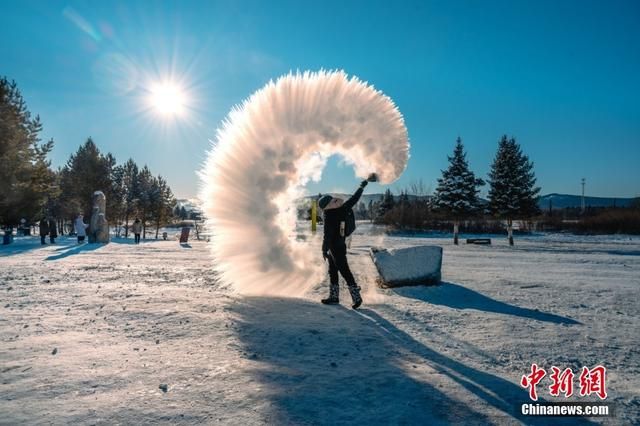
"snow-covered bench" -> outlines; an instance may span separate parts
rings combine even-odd
[[[380,274],[379,284],[385,287],[394,287],[410,285],[433,284],[440,282],[441,278],[442,252],[442,247],[436,246],[419,246],[406,248],[389,250],[376,247],[372,247],[370,251],[371,256]]]

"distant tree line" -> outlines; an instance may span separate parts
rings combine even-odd
[[[158,236],[159,228],[173,219],[173,209],[175,205],[175,199],[171,190],[165,179],[160,175],[154,176],[146,164],[140,168],[133,159],[128,159],[124,164],[118,165],[112,153],[102,154],[92,139],[88,138],[69,159],[65,165],[56,172],[58,188],[57,195],[49,198],[46,205],[46,213],[62,220],[70,220],[79,213],[89,216],[91,212],[91,197],[94,191],[99,190],[104,191],[107,201],[107,218],[111,224],[115,226],[118,236],[124,230],[124,236],[128,237],[129,230],[127,225],[135,218],[139,218],[143,226],[143,238],[145,238],[149,224],[154,227],[156,239]]]
[[[179,219],[183,221],[187,220],[202,221],[202,214],[199,210],[191,209],[187,209],[184,205],[180,206],[181,205],[176,204],[173,211],[174,216]]]
[[[409,190],[402,191],[396,200],[388,189],[377,207],[375,221],[400,228],[425,229],[436,229],[453,225],[454,244],[458,244],[461,220],[469,228],[485,232],[503,229],[497,222],[487,222],[486,217],[505,221],[510,245],[513,245],[513,221],[527,219],[538,214],[537,198],[540,188],[535,185],[536,181],[532,163],[522,151],[516,140],[505,135],[500,139],[495,157],[488,178],[489,187],[488,204],[479,198],[479,188],[485,184],[484,180],[476,177],[469,167],[461,138],[457,138],[452,156],[448,157],[449,166],[443,171],[433,196],[429,198],[415,194],[411,199]]]
[[[380,202],[376,203],[366,212],[373,221],[406,231],[434,230],[441,231],[449,230],[453,225],[454,241],[457,245],[459,231],[474,233],[499,233],[507,231],[510,244],[513,244],[513,221],[520,221],[519,232],[526,232],[535,229],[546,231],[566,231],[578,233],[617,233],[640,234],[640,196],[628,207],[586,207],[585,211],[574,207],[541,211],[538,206],[538,196],[540,189],[535,185],[536,181],[532,163],[513,138],[502,136],[488,178],[489,189],[487,201],[479,198],[479,187],[486,183],[477,178],[469,169],[462,141],[458,138],[447,169],[443,170],[434,194],[429,196],[409,188],[394,197],[388,189]]]
[[[107,218],[119,234],[124,228],[124,235],[128,236],[128,225],[136,216],[142,221],[145,238],[148,225],[154,226],[156,239],[159,228],[171,220],[176,202],[170,187],[162,176],[152,174],[146,165],[141,168],[131,159],[119,166],[111,153],[103,154],[91,138],[87,139],[59,170],[52,170],[47,156],[53,147],[53,139],[42,144],[39,135],[42,127],[38,116],[32,117],[15,83],[3,78],[0,82],[0,223],[9,229],[19,225],[22,219],[32,223],[42,217],[56,218],[60,234],[70,231],[63,225],[71,222],[80,212],[89,218],[92,208],[92,193],[97,190],[104,192],[107,202]]]
[[[570,232],[582,234],[640,234],[640,197],[636,197],[627,207],[596,207],[588,206],[583,210],[578,207],[568,207],[560,209],[547,208],[539,217],[534,218],[540,230],[554,232]]]

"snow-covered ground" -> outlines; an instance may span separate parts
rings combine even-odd
[[[558,424],[567,419],[522,417],[517,413],[529,394],[518,383],[534,361],[545,369],[602,365],[608,368],[607,388],[616,416],[607,418],[573,419],[573,423],[639,424],[640,420],[640,351],[638,343],[640,324],[640,237],[582,237],[549,234],[516,239],[516,247],[508,247],[504,238],[490,246],[452,245],[450,239],[388,236],[365,224],[360,224],[349,253],[353,271],[364,290],[365,305],[358,311],[350,310],[347,289],[342,289],[342,306],[325,307],[316,301],[328,291],[326,279],[304,298],[243,297],[216,282],[205,242],[149,241],[137,246],[119,239],[106,246],[76,246],[72,239],[60,238],[58,244],[41,247],[38,238],[17,238],[13,245],[0,247],[0,424],[157,424],[222,423],[229,424],[508,424],[513,423]],[[426,244],[444,247],[442,285],[382,290],[375,286],[376,270],[368,254],[369,246],[402,247]],[[319,254],[320,236],[301,231],[309,246]],[[550,402],[547,377],[537,389],[542,399]]]

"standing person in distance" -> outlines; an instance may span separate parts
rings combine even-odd
[[[39,223],[39,230],[41,242],[41,246],[46,244],[46,238],[49,233],[49,223],[45,217],[43,217]]]
[[[134,240],[135,244],[139,244],[140,242],[140,235],[142,231],[142,224],[139,218],[138,219],[137,217],[132,225],[132,231],[134,235]]]
[[[369,181],[377,181],[377,174],[371,174],[367,180],[362,181],[357,191],[347,201],[327,195],[322,196],[317,203],[324,213],[324,231],[322,249],[323,258],[328,262],[328,271],[330,279],[330,293],[328,298],[320,300],[324,304],[339,304],[339,272],[345,280],[352,298],[352,309],[358,309],[362,303],[360,288],[356,283],[347,261],[347,249],[345,239],[352,230],[346,229],[350,220],[354,221],[352,209],[356,205]]]
[[[76,218],[74,222],[74,226],[77,237],[78,244],[80,244],[85,241],[84,240],[86,236],[86,229],[88,226],[88,224],[85,224],[83,220],[83,216],[80,212]]]
[[[54,244],[55,243],[55,239],[58,235],[57,230],[57,225],[56,220],[52,217],[50,217],[48,221],[49,229],[50,244]]]

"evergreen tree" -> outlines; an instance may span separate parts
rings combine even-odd
[[[393,196],[391,193],[390,189],[387,189],[384,194],[382,199],[377,209],[376,216],[378,219],[382,219],[386,213],[392,209],[395,205],[395,201]]]
[[[407,190],[402,190],[398,198],[398,202],[394,209],[396,211],[395,218],[396,226],[406,227],[409,226],[409,217],[411,208],[411,204],[409,198]]]
[[[103,191],[107,199],[107,218],[113,223],[125,225],[125,238],[128,237],[130,220],[137,215],[141,219],[143,227],[143,238],[146,238],[146,228],[149,221],[156,225],[156,238],[159,227],[166,223],[172,215],[172,210],[175,204],[172,192],[166,180],[160,176],[154,177],[146,165],[140,170],[134,160],[130,159],[122,165],[116,165],[115,159],[111,154],[103,155],[90,137],[69,159],[67,163],[59,172],[61,195],[53,202],[66,218],[72,219],[80,212],[88,216],[91,212],[92,193],[97,190]]]
[[[140,195],[139,172],[137,164],[130,158],[127,162],[120,166],[116,167],[114,174],[114,185],[116,196],[119,201],[119,211],[120,217],[123,221],[125,226],[125,238],[128,238],[129,224],[129,219],[135,214]]]
[[[399,197],[398,204],[402,207],[408,207],[410,203],[408,193],[405,189],[403,192],[402,190]]]
[[[533,168],[533,163],[529,160],[528,156],[524,154],[514,138],[509,139],[505,134],[500,141],[496,155],[489,174],[490,181],[489,200],[489,209],[495,216],[507,220],[509,244],[513,246],[512,224],[514,219],[529,217],[539,213],[537,198],[540,188],[535,186],[536,180]]]
[[[52,188],[47,195],[47,198],[45,210],[47,215],[56,222],[57,230],[59,235],[64,235],[65,232],[64,227],[64,212],[62,204],[60,202],[60,194],[61,170],[56,171],[52,171],[52,176],[50,188]]]
[[[366,206],[364,202],[360,202],[358,205],[356,212],[356,218],[359,220],[363,220],[367,218],[367,211]]]
[[[33,118],[14,81],[10,82],[4,77],[0,79],[0,222],[11,228],[23,218],[32,221],[43,215],[48,196],[53,190],[54,174],[51,170],[47,156],[53,147],[53,140],[40,144],[39,132],[43,129],[38,116]]]
[[[160,227],[168,222],[172,215],[175,199],[172,192],[165,179],[160,175],[153,179],[152,193],[151,206],[152,210],[151,217],[156,226],[156,233],[155,237],[157,240]]]
[[[92,196],[95,191],[102,191],[105,195],[107,202],[107,218],[111,220],[109,213],[117,209],[118,199],[114,195],[113,179],[115,159],[110,153],[106,155],[101,154],[98,148],[90,137],[86,142],[80,146],[77,152],[71,155],[67,163],[61,171],[61,198],[66,206],[65,211],[69,219],[73,219],[79,212],[90,218],[92,210]]]
[[[121,232],[121,225],[123,224],[124,216],[124,201],[126,193],[126,188],[124,185],[124,176],[122,166],[117,166],[113,168],[112,179],[112,187],[114,200],[113,201],[113,211],[109,212],[109,218],[115,223],[117,237],[119,237]]]
[[[454,244],[458,245],[458,239],[459,221],[478,211],[480,205],[478,196],[479,192],[479,186],[484,185],[484,181],[475,177],[474,173],[469,170],[468,164],[462,141],[459,136],[456,141],[456,145],[454,149],[453,156],[448,156],[449,165],[447,169],[442,171],[442,177],[438,179],[438,185],[435,192],[433,203],[434,208],[448,213],[454,219]]]
[[[146,164],[140,171],[138,177],[138,182],[139,196],[137,200],[137,209],[143,228],[143,234],[142,238],[146,240],[146,230],[147,222],[151,220],[154,206],[154,198],[157,194],[154,190],[155,183],[154,182],[154,178]]]

